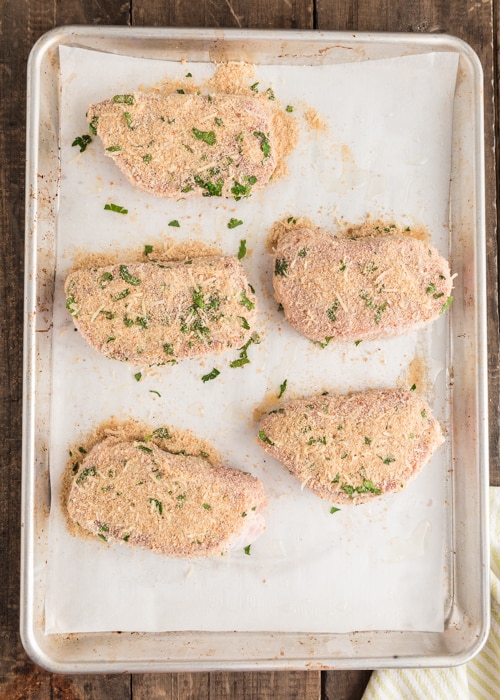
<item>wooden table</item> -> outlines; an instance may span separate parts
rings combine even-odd
[[[84,676],[56,676],[43,671],[28,660],[18,639],[19,613],[21,453],[22,346],[26,61],[31,47],[39,36],[54,26],[72,24],[158,26],[231,27],[413,32],[447,32],[469,42],[481,58],[485,76],[485,94],[488,309],[491,466],[491,484],[500,486],[499,441],[499,410],[497,243],[498,144],[495,152],[494,129],[500,127],[498,108],[498,85],[493,84],[500,68],[497,38],[500,28],[500,16],[494,0],[272,0],[91,0],[1,0],[1,38],[0,161],[1,165],[0,244],[0,340],[2,347],[0,358],[0,468],[4,478],[0,483],[0,595],[0,700],[50,699],[140,700],[204,698],[237,700],[241,698],[355,700],[361,697],[371,671],[223,673]]]

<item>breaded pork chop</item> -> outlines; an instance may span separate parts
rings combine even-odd
[[[180,358],[223,352],[231,348],[241,348],[250,337],[255,316],[256,298],[250,287],[241,263],[233,256],[207,256],[184,261],[172,261],[119,264],[70,272],[65,284],[66,307],[72,315],[77,328],[90,345],[105,356],[134,364],[162,364]]]
[[[238,95],[152,94],[138,92],[128,95],[121,95],[90,106],[87,115],[90,122],[90,130],[101,138],[106,154],[112,158],[130,182],[140,190],[159,197],[224,196],[238,200],[263,187],[268,183],[277,165],[273,132],[271,107],[255,98]]]
[[[166,452],[151,442],[122,440],[111,436],[97,445],[86,455],[73,479],[67,502],[68,517],[84,530],[106,541],[139,546],[169,557],[196,557],[217,556],[232,549],[249,545],[266,529],[262,511],[268,503],[263,486],[259,480],[238,470],[220,466],[212,466],[206,459]]]
[[[291,401],[272,412],[262,421],[258,444],[268,453],[277,459],[306,486],[323,499],[342,504],[362,503],[389,492],[399,492],[421,469],[444,440],[439,423],[432,417],[429,405],[412,391],[392,389],[366,391],[342,395],[323,395]]]
[[[275,252],[273,283],[276,300],[282,304],[287,321],[299,332],[312,340],[323,344],[333,340],[350,341],[374,339],[406,333],[436,319],[450,305],[452,284],[448,262],[433,247],[422,241],[402,235],[375,236],[351,239],[331,236],[328,232],[303,228],[289,230],[280,237]]]

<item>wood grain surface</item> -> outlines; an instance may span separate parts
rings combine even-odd
[[[3,476],[0,487],[0,700],[157,700],[219,699],[306,700],[359,700],[370,675],[370,671],[144,674],[61,676],[47,673],[33,664],[23,650],[18,635],[19,617],[22,364],[23,318],[23,281],[26,63],[31,46],[44,32],[58,25],[83,24],[162,26],[284,28],[362,31],[444,32],[454,34],[471,44],[481,59],[485,77],[485,92],[488,324],[491,484],[500,485],[498,328],[497,203],[500,192],[498,174],[499,151],[494,139],[498,127],[498,78],[500,71],[498,48],[499,15],[495,0],[241,0],[39,0],[0,0],[0,67],[0,165],[1,169],[0,206],[0,341],[1,345],[0,420],[0,466]]]

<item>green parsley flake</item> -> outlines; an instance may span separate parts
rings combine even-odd
[[[211,146],[215,145],[216,141],[215,131],[202,131],[194,127],[192,129],[193,137],[206,143]]]
[[[271,149],[268,138],[263,132],[258,131],[254,131],[253,134],[256,138],[260,139],[260,147],[264,157],[265,158],[269,157]]]
[[[180,227],[179,221],[177,220],[173,220],[168,223],[168,226],[173,227]]]
[[[140,284],[141,280],[135,277],[130,274],[126,265],[122,264],[119,269],[120,277],[126,282],[131,285],[136,286]]]
[[[211,505],[207,503],[203,503],[202,505],[205,510],[209,510],[208,511],[212,509]]]
[[[220,371],[213,367],[212,371],[207,374],[202,376],[201,378],[203,383],[215,379],[220,373]]]
[[[332,506],[330,510],[330,514],[333,514],[340,511],[340,509],[334,506]]]
[[[441,314],[445,312],[450,306],[453,300],[453,296],[449,296],[446,301],[441,308],[440,313]]]
[[[117,103],[123,104],[132,105],[135,103],[134,96],[130,94],[125,94],[121,95],[115,95],[113,98],[114,102]]]
[[[150,154],[144,154],[146,155],[142,156],[142,160],[147,164],[149,164],[150,163],[152,159],[152,155]]]
[[[288,261],[285,259],[276,259],[275,264],[274,274],[277,276],[287,276],[288,268]]]
[[[154,503],[159,515],[162,515],[163,511],[163,505],[161,501],[155,498],[149,498],[149,502],[152,503]]]
[[[244,547],[244,551],[246,555],[250,555],[251,553],[251,545],[247,545],[249,546]]]
[[[235,218],[231,218],[228,223],[227,226],[228,229],[232,229],[243,224],[243,221]]]
[[[146,256],[150,255],[153,251],[153,245],[147,244],[144,247],[144,249],[143,254]]]
[[[287,105],[286,110],[286,112],[291,113],[294,111],[294,107],[291,105]]]
[[[241,241],[240,239],[240,244],[238,254],[237,256],[240,261],[244,256],[245,256],[247,251],[246,246],[246,239],[242,239]]]
[[[108,148],[107,146],[106,151],[113,152],[118,152],[122,150],[122,149],[121,145],[114,145],[109,147]]]
[[[280,391],[279,389],[278,399],[280,399],[282,397],[286,390],[287,386],[287,379],[285,379],[280,385]]]
[[[108,203],[104,205],[104,210],[111,211],[122,214],[126,214],[128,213],[128,209],[123,208],[122,206],[111,203]]]
[[[245,290],[242,290],[241,293],[240,300],[240,304],[251,310],[255,307],[255,305],[246,295]]]
[[[258,435],[261,441],[268,444],[272,446],[276,445],[275,444],[265,433],[263,430],[259,430],[259,431]]]
[[[81,136],[76,137],[72,143],[72,147],[78,146],[80,148],[80,152],[84,152],[89,144],[92,142],[92,138],[87,134],[84,134]]]
[[[135,374],[134,373],[134,377],[137,382],[139,382],[140,381],[142,377],[142,373],[140,372],[139,372]]]
[[[89,124],[89,130],[91,134],[96,135],[97,135],[97,127],[99,119],[99,117],[98,116],[94,116]]]

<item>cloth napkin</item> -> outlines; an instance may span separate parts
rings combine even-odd
[[[363,700],[419,700],[430,698],[434,700],[500,700],[500,487],[491,487],[490,492],[491,584],[491,626],[488,639],[481,652],[468,663],[454,668],[430,669],[401,669],[374,671],[363,696]]]

